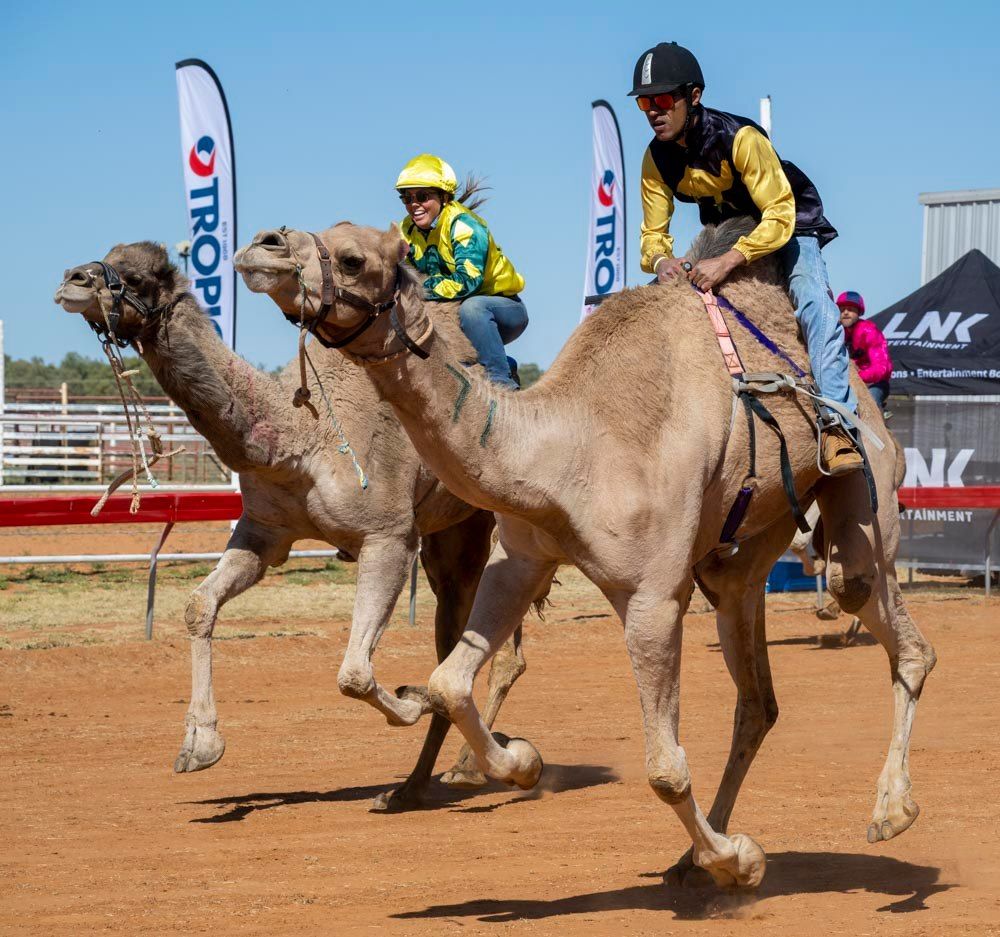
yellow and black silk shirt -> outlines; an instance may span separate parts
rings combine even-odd
[[[822,201],[812,181],[790,161],[780,160],[763,129],[749,119],[697,105],[686,138],[686,146],[653,139],[643,157],[641,191],[644,217],[641,229],[641,267],[651,273],[660,257],[673,257],[673,239],[668,230],[676,201],[698,203],[702,224],[714,224],[744,214],[758,220],[757,228],[733,245],[749,262],[780,249],[794,235],[815,236],[822,247],[838,235],[824,216]]]

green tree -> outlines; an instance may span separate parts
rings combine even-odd
[[[518,365],[518,372],[520,379],[522,388],[526,388],[537,382],[544,373],[536,363],[524,363]]]
[[[88,357],[75,352],[69,352],[59,364],[51,364],[36,356],[29,359],[16,359],[5,355],[5,381],[8,388],[57,389],[64,382],[68,385],[69,396],[113,396],[117,393],[112,371],[106,359]],[[149,396],[159,396],[163,393],[145,363],[136,355],[123,356],[126,369],[139,371],[131,379],[140,393]]]

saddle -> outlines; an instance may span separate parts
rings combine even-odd
[[[734,396],[734,411],[742,403],[748,426],[749,470],[727,515],[714,553],[719,557],[732,556],[738,549],[736,534],[746,515],[756,486],[756,434],[755,417],[775,433],[779,442],[782,484],[798,529],[806,534],[810,528],[797,497],[787,444],[779,423],[758,396],[774,393],[797,394],[808,399],[816,414],[817,466],[824,475],[830,474],[822,465],[822,434],[834,426],[846,425],[856,430],[856,437],[873,512],[878,510],[877,492],[863,436],[880,452],[885,446],[872,429],[841,404],[822,395],[799,365],[778,345],[726,299],[693,286],[704,303],[726,367],[731,377]],[[789,365],[792,373],[772,372],[747,373],[723,313],[724,309],[761,345]]]

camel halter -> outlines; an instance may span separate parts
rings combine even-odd
[[[321,292],[321,304],[317,313],[307,325],[304,321],[304,304],[307,291],[302,276],[302,267],[296,256],[296,272],[302,292],[302,304],[298,318],[289,313],[284,313],[286,319],[301,328],[305,328],[325,347],[335,349],[345,348],[369,329],[382,314],[389,312],[389,323],[405,350],[425,360],[429,354],[421,348],[419,343],[426,340],[432,330],[432,325],[416,340],[411,338],[398,320],[396,309],[400,298],[402,274],[398,266],[392,294],[388,299],[380,303],[374,303],[334,283],[331,258],[325,245],[315,232],[307,232],[315,244],[320,265],[322,281]],[[319,327],[325,324],[336,300],[340,300],[367,312],[366,317],[343,338],[332,342],[319,333]],[[360,364],[380,363],[400,356],[395,353],[388,356],[373,358],[350,356]],[[287,229],[283,226],[280,230],[283,235]]]
[[[180,297],[158,307],[151,308],[123,281],[115,268],[103,261],[94,261],[101,269],[103,278],[111,296],[111,310],[106,309],[99,290],[94,290],[104,321],[103,325],[87,320],[93,331],[97,334],[112,371],[125,416],[130,440],[132,467],[120,473],[109,484],[105,492],[92,509],[91,515],[96,517],[104,507],[111,494],[127,481],[131,480],[132,497],[129,510],[132,515],[138,513],[141,497],[138,487],[140,464],[150,486],[156,490],[158,484],[150,469],[161,459],[169,459],[186,451],[183,446],[164,454],[161,436],[154,426],[147,407],[132,380],[137,370],[126,370],[120,349],[135,344],[141,352],[141,346],[138,339],[124,339],[117,335],[123,303],[127,303],[135,309],[146,323],[153,321],[178,302]],[[148,459],[142,439],[141,418],[146,422],[146,433],[153,455]],[[96,283],[96,276],[86,269],[92,286]]]
[[[295,261],[295,270],[300,292],[299,317],[283,312],[287,320],[299,328],[298,350],[300,385],[294,392],[292,403],[295,408],[305,407],[315,420],[319,419],[319,412],[311,402],[312,394],[308,386],[307,367],[311,370],[319,390],[330,422],[338,441],[338,453],[349,456],[361,489],[366,491],[370,482],[344,432],[342,425],[336,416],[318,372],[309,355],[306,346],[307,335],[311,334],[326,347],[333,347],[305,323],[305,311],[308,298],[308,287],[302,275],[303,266],[290,242],[289,248]],[[336,295],[333,287],[329,253],[316,235],[309,232],[316,243],[320,260],[323,279],[321,317],[318,321],[324,320],[332,305],[332,297]],[[358,300],[363,303],[368,302],[345,291],[341,291],[346,301]],[[373,322],[377,314],[365,321],[365,328]],[[398,293],[398,286],[391,301],[394,306]],[[284,234],[287,229],[283,225],[280,231]]]

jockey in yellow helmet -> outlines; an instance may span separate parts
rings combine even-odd
[[[480,203],[472,200],[470,209],[462,202],[476,192],[475,184],[467,185],[462,195],[456,198],[458,183],[455,172],[447,162],[430,154],[421,154],[408,162],[398,177],[396,187],[408,214],[400,226],[409,246],[409,259],[423,276],[426,299],[438,301],[460,301],[460,322],[463,330],[476,350],[490,380],[500,385],[516,388],[503,346],[523,334],[529,320],[519,294],[524,286],[524,280],[494,241],[485,221],[472,210]]]

